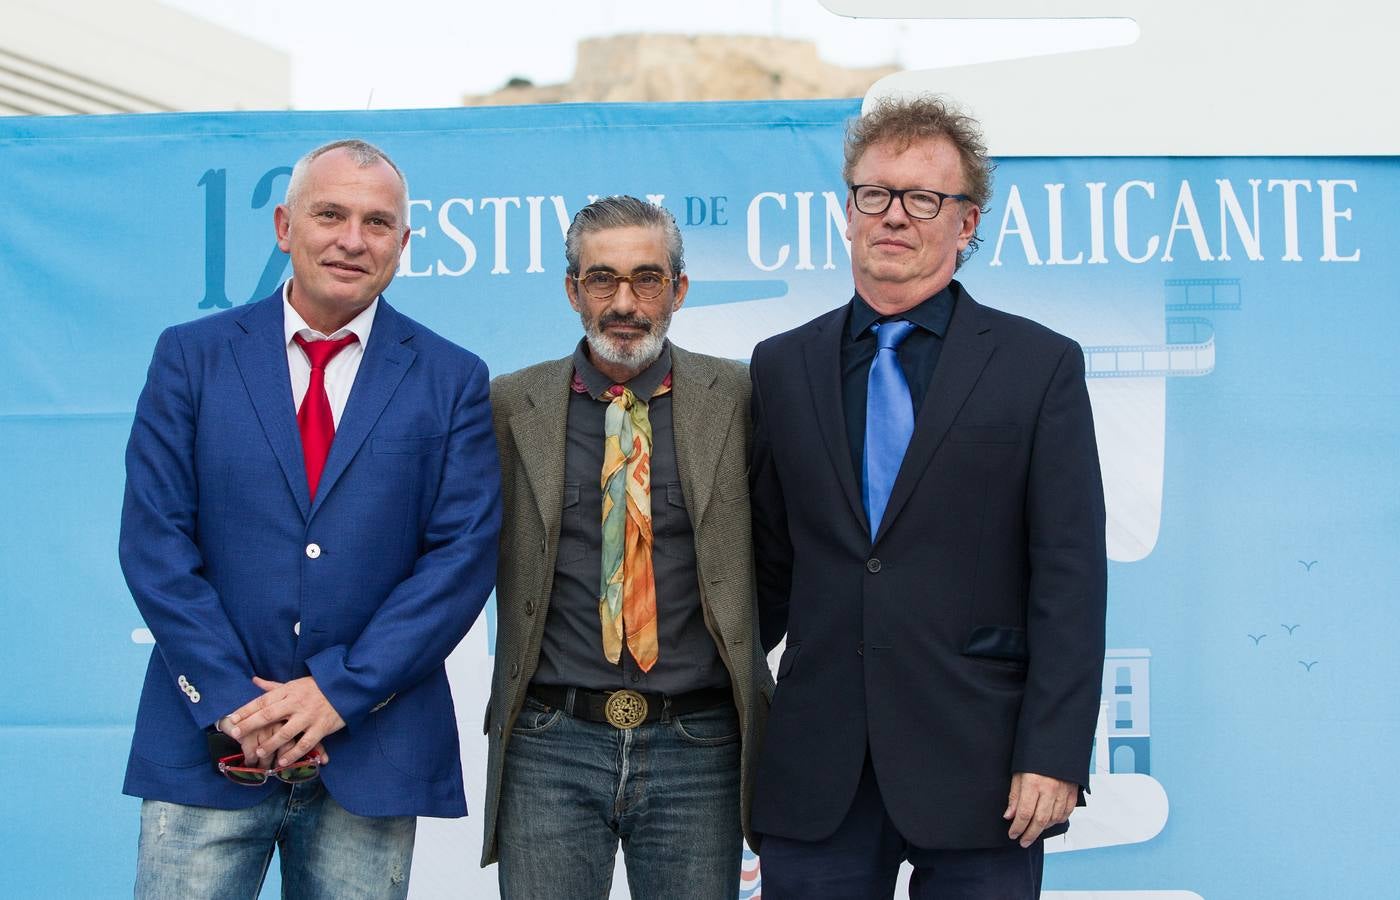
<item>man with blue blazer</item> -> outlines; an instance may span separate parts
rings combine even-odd
[[[981,210],[989,198],[991,169],[977,124],[934,97],[884,101],[850,127],[846,145],[847,217],[856,296],[840,308],[758,345],[752,357],[754,436],[750,476],[761,625],[765,647],[787,635],[758,772],[751,828],[759,834],[764,900],[891,897],[901,861],[913,863],[912,898],[1037,898],[1045,836],[1061,833],[1087,779],[1101,684],[1106,583],[1103,494],[1081,348],[1034,322],[979,305],[952,276],[974,244]]]
[[[158,341],[128,446],[119,556],[129,587],[156,641],[143,689],[124,790],[143,799],[136,896],[150,898],[256,897],[274,849],[280,850],[284,896],[303,898],[406,897],[417,816],[465,816],[456,722],[444,662],[481,610],[493,582],[499,521],[499,475],[489,409],[487,369],[481,360],[397,312],[382,297],[408,237],[407,190],[402,174],[383,152],[361,141],[340,141],[317,148],[297,163],[275,221],[279,246],[291,256],[292,279],[263,301],[167,329]]]

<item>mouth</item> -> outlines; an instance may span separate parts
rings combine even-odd
[[[651,322],[644,320],[614,319],[600,320],[599,327],[600,331],[619,338],[626,339],[640,337],[650,333],[652,329]]]
[[[348,262],[336,260],[326,261],[321,264],[324,268],[331,270],[333,273],[352,277],[361,275],[368,274],[368,270],[363,267]]]
[[[882,238],[874,241],[872,246],[890,250],[914,250],[913,246],[906,242],[892,238]]]

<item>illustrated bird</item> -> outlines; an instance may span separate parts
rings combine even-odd
[[[1309,561],[1298,560],[1299,563],[1304,566],[1306,570],[1310,572],[1312,567],[1318,562],[1317,560]]]
[[[1246,635],[1251,638],[1256,646],[1260,643],[1261,640],[1265,638],[1268,634],[1261,634],[1257,635],[1251,634]]]
[[[1282,626],[1291,635],[1298,626],[1299,628],[1301,623],[1293,625],[1281,624],[1281,628]]]
[[[1299,660],[1299,664],[1303,666],[1306,670],[1310,672],[1313,666],[1317,664],[1318,660],[1310,661],[1305,661]]]

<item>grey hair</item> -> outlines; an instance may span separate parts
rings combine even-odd
[[[358,139],[346,139],[327,143],[310,151],[295,163],[287,186],[284,203],[289,208],[294,207],[304,185],[307,170],[313,161],[326,153],[339,149],[347,151],[359,168],[368,168],[381,161],[388,164],[398,176],[401,187],[401,198],[398,212],[401,229],[408,229],[408,188],[406,179],[401,170],[385,152],[368,142]]]
[[[582,241],[586,235],[615,228],[632,227],[660,227],[664,236],[672,277],[678,277],[684,270],[683,243],[679,228],[672,214],[663,207],[626,195],[617,195],[599,199],[580,209],[573,219],[566,236],[565,251],[569,274],[576,277],[580,274]]]

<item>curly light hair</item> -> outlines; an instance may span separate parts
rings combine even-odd
[[[901,153],[917,141],[940,138],[948,139],[959,154],[965,182],[964,192],[985,214],[991,197],[994,165],[989,158],[979,123],[947,100],[936,95],[920,95],[912,97],[886,97],[879,99],[869,111],[851,121],[847,128],[842,176],[848,185],[852,183],[853,170],[866,151],[876,144],[891,144]],[[958,267],[974,253],[981,241],[980,234],[974,234],[966,250],[959,254]]]

